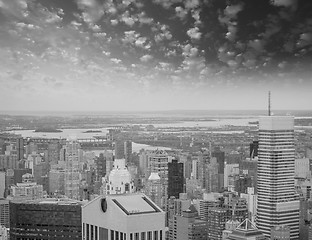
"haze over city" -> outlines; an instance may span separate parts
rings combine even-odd
[[[267,109],[267,91],[272,90],[272,108],[279,109],[311,110],[312,97],[310,91],[312,86],[311,73],[312,20],[311,15],[312,10],[310,1],[296,0],[257,0],[253,1],[195,0],[155,0],[151,1],[135,0],[111,1],[95,0],[0,0],[0,79],[1,85],[0,110],[22,111],[129,111],[189,109],[218,110]]]

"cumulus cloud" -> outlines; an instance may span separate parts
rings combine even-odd
[[[198,7],[200,3],[199,4],[199,0],[186,0],[185,3],[185,8],[190,9],[192,9]]]
[[[188,13],[188,10],[185,9],[180,6],[179,6],[175,8],[176,15],[182,20],[184,20]]]
[[[187,31],[187,35],[192,39],[199,40],[201,37],[202,34],[203,33],[199,32],[199,28],[197,27],[193,27],[195,28],[192,28]]]
[[[84,21],[88,23],[94,23],[98,21],[104,14],[104,10],[103,5],[99,4],[96,0],[77,0],[77,4],[80,9],[84,11],[82,14]]]
[[[140,58],[140,61],[145,62],[147,62],[153,59],[153,56],[148,54],[143,56]]]

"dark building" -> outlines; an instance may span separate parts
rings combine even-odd
[[[207,226],[208,238],[206,239],[217,240],[222,239],[222,233],[224,229],[225,231],[225,225],[227,221],[231,218],[231,212],[224,208],[218,207],[213,207],[215,208],[208,209],[208,213]]]
[[[98,179],[100,179],[106,175],[106,158],[103,153],[100,153],[98,157],[97,157],[95,161],[96,167],[96,171]]]
[[[240,175],[235,178],[234,183],[235,191],[239,193],[237,194],[243,193],[247,193],[247,189],[248,187],[252,187],[252,178],[250,176],[244,175]]]
[[[16,141],[17,158],[19,160],[23,159],[24,157],[24,139],[22,138],[17,138]]]
[[[46,162],[42,162],[34,166],[34,174],[33,172],[34,178],[36,183],[43,186],[43,190],[49,192],[49,181],[48,177],[50,165]]]
[[[212,157],[215,157],[217,160],[218,165],[219,163],[218,172],[220,174],[224,174],[224,168],[225,156],[225,152],[221,151],[219,147],[215,147],[214,151],[212,153]]]
[[[224,170],[225,156],[225,152],[221,151],[219,147],[215,147],[214,151],[212,153],[212,157],[215,157],[217,159],[218,167],[218,189],[219,191],[223,189],[224,187]]]
[[[252,183],[252,187],[255,187],[255,191],[257,188],[257,164],[259,162],[255,159],[251,160],[248,159],[240,161],[239,166],[239,168],[241,173],[247,175],[251,178]]]
[[[116,140],[115,143],[115,159],[121,159],[125,158],[124,145],[124,141],[120,140]]]
[[[258,152],[259,142],[257,141],[253,141],[250,145],[250,158],[253,158],[258,156]]]
[[[22,183],[22,176],[27,173],[28,173],[32,174],[32,170],[30,169],[14,169],[13,172],[14,172],[13,177],[13,184]]]
[[[179,193],[181,193],[185,192],[184,189],[184,178],[183,163],[178,162],[176,159],[173,159],[171,163],[169,161],[168,166],[168,198],[172,196],[176,197],[174,198],[179,198]]]
[[[46,199],[42,200],[36,200],[24,202],[18,202],[14,201],[10,202],[10,240],[26,239],[29,240],[41,239],[68,240],[79,240],[82,238],[81,225],[81,202],[71,200]]]
[[[128,163],[132,161],[131,156],[132,158],[132,141],[128,140],[124,142],[124,156],[126,160],[126,163]]]

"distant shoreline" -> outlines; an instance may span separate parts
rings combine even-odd
[[[34,130],[34,132],[38,132],[49,133],[53,133],[64,132],[62,130],[56,129],[40,128],[42,129],[38,129]]]

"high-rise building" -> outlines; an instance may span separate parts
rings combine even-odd
[[[258,229],[263,232],[266,237],[270,237],[271,228],[280,225],[286,225],[290,227],[290,239],[298,239],[299,235],[299,202],[298,197],[295,191],[294,182],[294,156],[295,152],[294,141],[294,118],[290,116],[267,116],[259,118],[259,138],[258,161],[258,168],[257,191],[258,195],[257,208],[257,217],[256,221]]]
[[[9,238],[8,230],[5,226],[1,226],[0,224],[0,240],[8,240]]]
[[[67,141],[65,147],[64,145],[65,153],[65,195],[70,198],[78,200],[79,198],[79,192],[80,178],[79,180],[80,175],[79,171],[80,155],[80,145],[77,141],[73,140],[71,141]]]
[[[203,195],[203,199],[199,201],[199,215],[201,219],[206,220],[208,219],[208,210],[215,207],[220,207],[221,202],[220,201],[222,194],[218,193],[204,193]]]
[[[222,239],[222,235],[224,230],[225,230],[225,225],[227,221],[231,218],[231,212],[224,208],[220,207],[214,207],[209,209],[208,210],[207,228],[208,234],[208,238],[206,239],[217,240]]]
[[[18,160],[20,160],[24,158],[24,140],[21,136],[21,138],[17,138],[16,141],[17,159]]]
[[[51,239],[67,240],[81,240],[82,236],[81,231],[81,207],[84,203],[73,200],[57,199],[39,199],[41,200],[27,201],[10,201],[10,239],[13,240],[23,239],[34,240],[39,238],[48,240]]]
[[[174,234],[176,234],[175,231],[177,231],[176,226],[176,217],[178,216],[182,216],[183,212],[188,210],[190,208],[191,204],[191,200],[187,198],[187,194],[185,193],[180,193],[179,198],[180,199],[177,199],[173,196],[169,198],[168,202],[167,213],[168,222],[169,232],[169,239],[174,239]],[[198,215],[199,214],[196,214],[196,218]]]
[[[82,207],[83,239],[89,240],[100,239],[129,240],[165,240],[165,213],[144,194],[119,194],[117,195],[107,195],[106,197],[100,196],[92,200]]]
[[[6,173],[4,171],[0,171],[0,199],[3,198],[4,198],[6,185]]]
[[[64,195],[65,193],[64,187],[65,185],[65,170],[62,168],[56,168],[58,167],[51,169],[49,172],[49,193],[53,195]]]
[[[132,159],[131,160],[132,156],[132,141],[128,140],[124,142],[124,158],[126,159],[126,163],[130,163]]]
[[[165,151],[161,150],[157,150],[150,153],[152,154],[149,157],[149,171],[152,172],[156,172],[160,176],[162,184],[162,197],[165,201],[161,207],[164,210],[166,210],[168,195],[168,164],[171,160],[171,156]]]
[[[32,175],[28,173],[23,175],[23,181],[22,183],[18,183],[15,185],[11,186],[10,194],[10,198],[14,200],[32,200],[39,199],[43,197],[43,187],[42,185],[38,185],[37,183],[33,181],[33,175]]]
[[[250,143],[250,159],[252,159],[258,156],[258,154],[259,142],[257,141],[252,141],[254,142]]]
[[[215,147],[214,151],[212,153],[212,157],[215,157],[217,159],[218,167],[218,184],[219,192],[224,186],[224,172],[225,156],[225,152],[221,151],[219,147]]]
[[[204,240],[208,239],[207,236],[207,222],[198,218],[198,214],[193,204],[187,210],[183,211],[181,215],[174,215],[172,229],[169,239],[170,240]]]
[[[185,187],[183,172],[183,163],[178,162],[178,160],[174,159],[173,159],[171,163],[169,161],[168,166],[168,197],[174,196],[177,198],[179,198],[179,194],[185,192]]]
[[[124,141],[122,140],[116,140],[115,143],[115,148],[114,146],[115,152],[115,159],[120,159],[125,158],[125,154],[124,149],[125,151],[124,145]]]
[[[146,193],[147,196],[151,198],[151,199],[157,206],[161,207],[162,205],[163,200],[162,197],[162,186],[161,179],[157,173],[152,172],[150,176],[147,181],[145,189]]]
[[[0,226],[6,226],[4,227],[9,228],[9,200],[5,199],[0,199]]]

